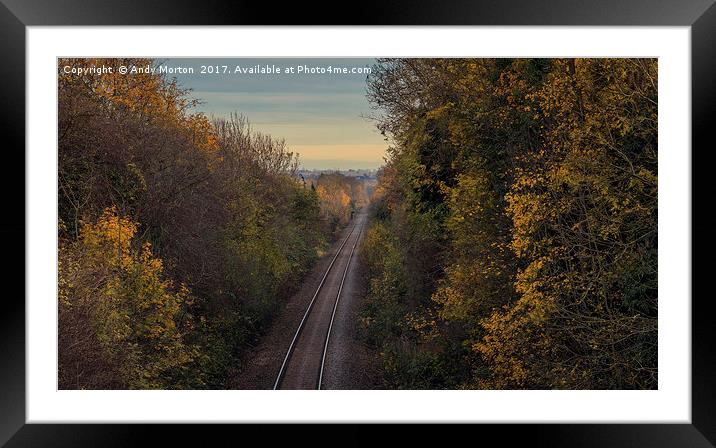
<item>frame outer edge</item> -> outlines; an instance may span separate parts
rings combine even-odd
[[[5,236],[3,247],[8,254],[3,278],[6,286],[12,286],[13,291],[4,295],[0,315],[0,354],[2,358],[0,373],[0,445],[4,444],[25,422],[25,308],[25,196],[17,190],[25,188],[25,25],[4,5],[0,4],[0,45],[3,57],[0,66],[0,123],[5,150],[3,156],[6,169],[0,177],[0,190],[3,194],[3,207],[7,214],[0,223],[0,235]]]
[[[127,25],[132,26],[155,25],[294,25],[473,25],[508,26],[512,25],[587,26],[607,25],[612,26],[634,25],[639,26],[689,26],[712,4],[714,0],[495,0],[452,0],[416,2],[411,0],[363,1],[347,14],[329,4],[308,6],[302,2],[285,3],[278,9],[273,3],[244,0],[156,0],[150,3],[142,0],[96,0],[90,1],[68,0],[1,0],[27,26],[82,25]]]
[[[714,130],[716,111],[716,30],[716,4],[712,4],[710,8],[693,23],[691,32],[692,96],[692,149],[691,153],[692,179],[692,342],[692,423],[712,443],[716,443],[716,390],[714,373],[716,369],[716,351],[714,347],[716,336],[714,321],[713,292],[704,287],[701,291],[694,288],[696,279],[700,280],[699,285],[704,285],[712,275],[713,258],[713,237],[708,236],[716,225],[711,206],[715,194],[713,181],[708,181],[713,165],[705,161],[705,154],[713,155]],[[694,234],[700,234],[703,244],[693,245]],[[702,175],[696,176],[697,170]],[[697,159],[702,162],[694,163]]]
[[[102,10],[109,2],[98,2],[88,5],[86,10],[72,17],[73,11],[60,11],[71,2],[58,1],[55,8],[44,9],[50,2],[38,1],[28,2],[24,5],[17,1],[3,0],[0,4],[0,34],[4,60],[0,67],[3,82],[0,86],[2,124],[5,139],[10,138],[14,144],[6,146],[20,151],[6,153],[14,163],[22,165],[21,175],[24,179],[25,91],[25,23],[36,25],[90,24],[95,23],[112,24],[189,23],[193,24],[231,21],[232,15],[218,16],[229,11],[218,10],[213,17],[208,12],[188,19],[180,10],[160,20],[161,8],[146,5],[147,19],[140,14],[130,17],[124,12],[113,16],[111,8]],[[714,50],[716,46],[716,8],[712,1],[692,1],[679,4],[681,13],[668,17],[662,8],[635,20],[632,15],[619,19],[618,12],[613,11],[607,15],[601,14],[585,20],[583,16],[578,19],[579,24],[687,25],[685,18],[698,16],[692,24],[692,147],[708,148],[706,139],[711,137],[716,101],[716,92]],[[4,444],[19,428],[24,433],[31,428],[22,428],[25,421],[25,404],[24,301],[10,297],[5,300],[0,318],[0,352],[5,360],[0,371],[0,446]],[[716,371],[716,356],[712,343],[716,339],[712,318],[704,302],[693,301],[692,353],[693,374],[692,387],[693,426],[712,442],[716,439],[716,393],[712,372]],[[25,211],[24,198],[14,200],[9,194],[5,206],[16,212],[22,210],[21,222],[16,224],[0,223],[1,229],[9,235],[25,234]],[[511,20],[514,24],[542,22],[545,26],[564,22],[568,12],[556,14],[552,20],[538,17]],[[434,18],[438,23],[471,21],[476,17],[474,13],[464,16],[440,14]],[[17,191],[17,179],[9,175],[0,177],[6,192]],[[385,22],[388,16],[397,16],[401,8],[391,7],[379,12],[377,21]],[[710,218],[707,225],[705,218],[700,225],[692,221],[692,229],[704,230],[713,228],[714,219]],[[694,196],[710,190],[705,183],[693,184]],[[693,263],[693,273],[707,274],[708,266]],[[408,15],[408,20],[418,24],[427,20],[418,13]],[[12,267],[18,275],[6,277],[18,279],[20,269],[24,274],[25,260],[23,255],[23,264]],[[493,12],[483,16],[485,24],[495,24]],[[8,242],[18,253],[22,239]],[[692,216],[704,217],[708,211],[692,210]],[[11,3],[20,20],[7,8],[6,3]],[[505,14],[517,16],[522,13],[513,9]],[[187,3],[181,2],[178,9],[187,11]],[[705,248],[699,248],[692,253],[704,254]],[[246,14],[242,19],[250,21],[253,14]],[[704,196],[699,198],[708,201],[714,196]],[[488,1],[487,10],[492,2]]]

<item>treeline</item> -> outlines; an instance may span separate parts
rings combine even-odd
[[[363,318],[367,338],[382,354],[385,386],[395,388],[471,388],[656,389],[657,377],[657,60],[651,59],[380,59],[369,79],[369,98],[376,109],[380,129],[391,143],[389,161],[380,174],[373,209],[373,223],[367,232],[362,253],[368,275],[369,296]]]
[[[284,141],[253,131],[245,118],[239,115],[210,122],[204,115],[191,112],[196,101],[174,81],[157,74],[88,74],[80,76],[59,72],[59,260],[59,387],[103,389],[134,388],[223,388],[232,369],[241,369],[241,354],[255,342],[280,305],[325,248],[333,230],[322,214],[322,205],[317,191],[302,184],[296,176],[297,156],[288,150]],[[106,65],[143,66],[156,64],[154,60],[136,59],[71,60],[60,60],[58,65]]]
[[[321,173],[318,178],[311,182],[311,188],[317,192],[321,205],[321,214],[324,220],[334,232],[348,224],[355,211],[366,206],[369,201],[369,196],[364,182],[337,172],[335,173]]]

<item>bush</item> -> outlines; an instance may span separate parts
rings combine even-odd
[[[132,247],[138,225],[126,218],[117,216],[116,209],[106,209],[95,223],[82,223],[78,241],[61,241],[59,257],[59,353],[60,388],[133,389],[177,388],[200,385],[203,379],[190,369],[199,356],[196,346],[187,345],[184,340],[185,333],[194,329],[194,320],[189,311],[193,300],[187,287],[183,284],[175,287],[171,281],[165,278],[161,259],[154,257],[149,242],[138,249]]]

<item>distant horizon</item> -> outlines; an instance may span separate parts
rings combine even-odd
[[[359,170],[377,170],[381,168],[383,164],[377,164],[369,162],[339,159],[331,160],[307,160],[299,159],[299,170],[334,170],[338,171]]]

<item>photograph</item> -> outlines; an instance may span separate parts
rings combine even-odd
[[[57,389],[62,390],[194,390],[299,389],[318,390],[659,390],[658,323],[658,166],[659,58],[614,57],[553,58],[297,57],[184,58],[159,56],[148,58],[57,57]]]

